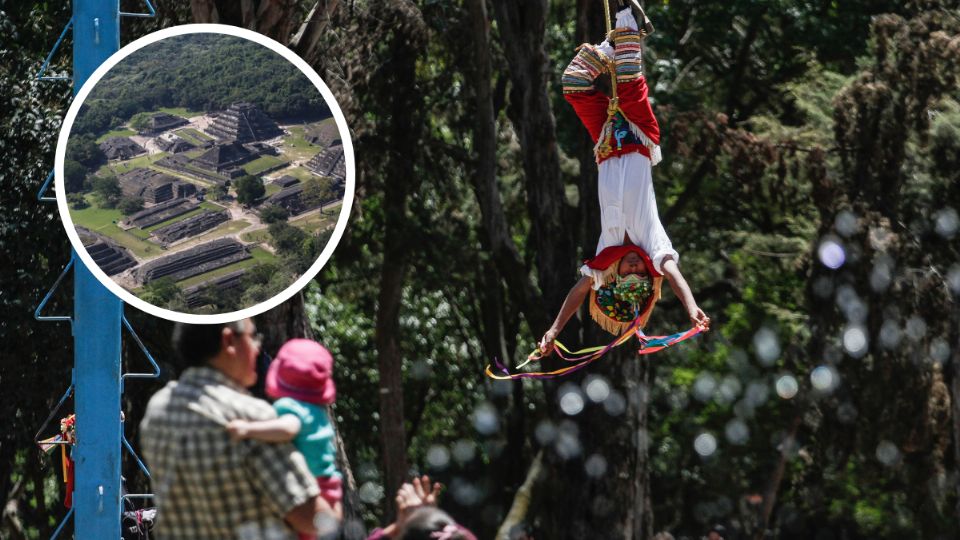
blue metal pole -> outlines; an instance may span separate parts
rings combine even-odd
[[[121,334],[122,302],[96,279],[74,252],[74,298],[75,392],[77,443],[72,453],[76,464],[74,497],[75,539],[120,539],[121,407]],[[74,95],[89,77],[108,57],[119,49],[119,0],[73,0],[74,73]]]

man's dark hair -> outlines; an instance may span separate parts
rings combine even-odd
[[[244,320],[221,324],[193,324],[177,323],[173,332],[172,342],[174,350],[177,354],[185,367],[190,367],[202,365],[214,357],[220,352],[222,332],[224,328],[229,328],[238,333],[245,332]]]

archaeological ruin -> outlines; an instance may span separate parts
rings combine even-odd
[[[147,120],[147,124],[139,133],[146,136],[159,134],[164,131],[188,124],[188,120],[165,112],[158,112],[151,115]]]
[[[163,222],[194,210],[199,206],[194,200],[182,198],[180,199],[173,199],[150,207],[133,214],[129,216],[120,223],[121,227],[131,228],[135,227],[146,228]]]
[[[232,104],[227,110],[219,113],[211,124],[204,131],[223,141],[236,141],[242,143],[269,139],[282,135],[282,131],[276,123],[268,117],[254,104],[243,102]]]
[[[169,175],[150,169],[138,168],[121,174],[117,178],[122,191],[125,196],[142,198],[145,202],[153,204],[160,203],[173,199],[190,197],[196,194],[196,186]]]
[[[144,284],[163,277],[169,277],[175,281],[179,281],[196,276],[252,257],[245,246],[233,238],[221,238],[188,249],[180,252],[147,262],[135,271],[137,279]]]
[[[99,146],[109,160],[126,160],[146,152],[146,150],[128,137],[112,137],[101,142]]]
[[[179,240],[197,235],[210,230],[223,223],[229,220],[229,213],[224,210],[222,211],[205,211],[201,213],[152,231],[151,235],[165,247]]]
[[[76,231],[85,249],[100,269],[109,276],[118,274],[129,268],[136,266],[137,262],[128,250],[106,237],[82,227],[77,226]]]

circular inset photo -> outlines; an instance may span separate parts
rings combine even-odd
[[[169,28],[139,39],[112,55],[84,84],[65,117],[56,152],[56,191],[60,214],[74,248],[82,260],[106,287],[135,307],[164,318],[189,323],[219,323],[259,314],[292,296],[317,274],[334,250],[346,227],[354,191],[353,151],[345,121],[334,97],[318,75],[296,54],[261,34],[229,26],[202,24]]]

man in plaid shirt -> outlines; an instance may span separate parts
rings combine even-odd
[[[295,540],[296,533],[318,534],[318,529],[335,530],[338,517],[319,494],[319,489],[302,456],[291,444],[264,443],[254,440],[232,441],[224,427],[232,419],[261,420],[276,418],[275,410],[265,401],[253,397],[244,389],[256,383],[256,361],[259,351],[259,338],[250,319],[218,325],[177,325],[174,334],[174,348],[189,365],[178,381],[171,382],[151,398],[141,425],[141,441],[144,455],[151,468],[152,482],[158,508],[157,537],[169,540],[223,539],[228,540]]]

